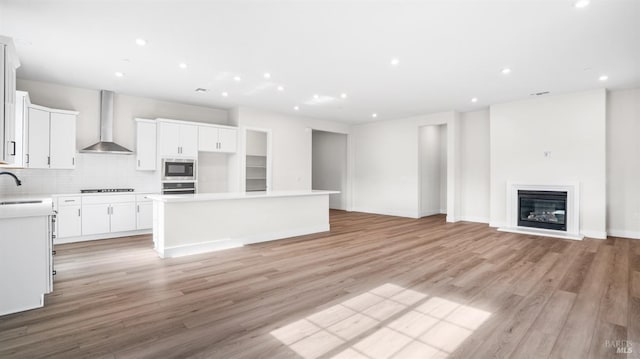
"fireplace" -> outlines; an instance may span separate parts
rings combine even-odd
[[[525,190],[518,190],[518,220],[517,225],[523,227],[528,227],[557,230],[562,231],[567,231],[567,191],[547,191]]]

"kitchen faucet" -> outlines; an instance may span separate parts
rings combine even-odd
[[[22,183],[21,182],[16,175],[10,172],[8,172],[2,171],[4,172],[0,172],[0,175],[8,175],[14,178],[16,185],[17,186],[21,186]]]

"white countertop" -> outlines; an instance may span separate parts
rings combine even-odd
[[[218,193],[204,193],[175,195],[148,195],[147,198],[156,201],[167,202],[171,203],[178,202],[217,201],[222,200],[246,199],[265,198],[290,197],[326,195],[333,194],[338,194],[341,192],[337,191],[314,190],[308,191],[300,190],[298,191],[279,191],[257,192],[240,192]]]
[[[0,203],[5,202],[30,201],[34,201],[38,203],[1,204],[0,205],[0,219],[42,216],[53,215],[53,206],[51,197],[35,196],[26,196],[15,196],[12,198],[4,197],[0,198]]]

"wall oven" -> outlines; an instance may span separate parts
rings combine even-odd
[[[196,194],[196,186],[195,182],[163,182],[162,187],[162,195],[173,194]]]
[[[162,159],[162,181],[196,181],[196,160],[192,159]]]

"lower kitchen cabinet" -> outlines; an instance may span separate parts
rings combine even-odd
[[[136,202],[130,202],[128,203],[115,203],[111,205],[110,226],[110,232],[120,232],[131,231],[136,229]]]
[[[152,201],[147,201],[145,202],[138,202],[137,207],[137,226],[136,226],[138,230],[147,229],[151,229],[153,225],[153,205]]]
[[[81,226],[82,222],[81,211],[81,206],[78,200],[78,204],[74,205],[58,206],[57,217],[57,237],[63,238],[68,237],[75,237],[81,235]]]
[[[110,203],[86,204],[83,203],[82,208],[82,232],[81,230],[82,235],[87,235],[109,233],[110,231]]]

